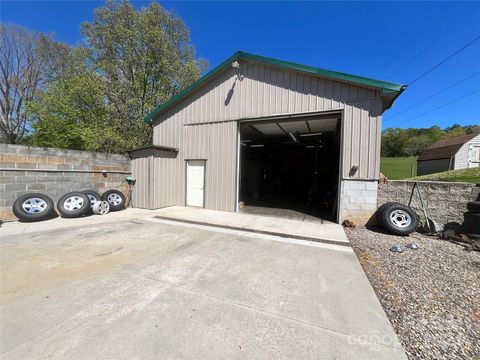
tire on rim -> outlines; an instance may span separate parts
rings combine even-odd
[[[89,198],[91,206],[93,206],[95,202],[100,201],[101,201],[101,197],[100,194],[92,190],[84,190],[80,192],[84,194]]]
[[[405,236],[410,234],[416,230],[419,224],[419,216],[409,207],[400,203],[385,203],[379,210],[378,217],[380,225],[389,232],[395,235]]]
[[[92,210],[94,214],[104,215],[105,214],[109,213],[110,209],[110,206],[108,202],[106,201],[96,201],[92,206]]]
[[[125,204],[126,200],[124,194],[120,191],[116,190],[109,190],[102,194],[102,200],[108,202],[110,207],[110,211],[115,211],[122,210],[125,206]]]
[[[21,221],[26,222],[32,222],[45,220],[51,218],[54,212],[54,204],[51,198],[46,195],[39,193],[30,193],[21,196],[16,199],[12,207],[13,212],[16,217]]]
[[[68,218],[74,218],[83,216],[87,214],[91,211],[91,207],[89,198],[84,193],[80,192],[71,192],[62,196],[57,203],[57,209],[63,217]]]

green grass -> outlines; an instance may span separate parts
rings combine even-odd
[[[388,179],[396,180],[394,179],[404,179],[412,177],[411,167],[414,166],[413,173],[415,177],[417,168],[416,157],[381,157],[380,170]]]
[[[438,181],[461,182],[467,182],[476,184],[480,184],[480,168],[470,168],[472,169],[467,169],[453,170],[439,173],[420,176],[412,178],[415,180],[434,180]]]

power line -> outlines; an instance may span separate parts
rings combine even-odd
[[[414,120],[425,115],[435,111],[446,106],[458,101],[462,99],[472,95],[480,91],[480,89],[478,89],[471,92],[455,99],[451,101],[441,105],[433,109],[429,110],[410,119],[399,123],[395,124],[395,126],[398,126],[403,124]]]
[[[439,63],[428,70],[419,76],[407,85],[409,85],[410,86],[440,66],[447,61],[452,58],[465,49],[480,39],[480,35],[474,39],[450,55]]]
[[[445,88],[430,96],[415,104],[396,114],[385,120],[386,121],[388,121],[412,109],[441,94],[470,79],[480,74],[480,72],[477,72]]]
[[[443,15],[452,5],[447,5],[443,11],[441,11],[439,15],[435,17],[433,21],[421,32],[417,34],[418,35],[413,38],[408,42],[406,46],[402,48],[402,50],[391,60],[378,71],[376,72],[374,76],[376,76],[383,72],[386,69],[400,57],[405,51],[408,48],[418,39],[426,33]]]
[[[470,17],[472,13],[467,13],[467,14],[458,20],[455,24],[451,26],[440,36],[436,39],[431,42],[410,59],[406,64],[401,67],[395,72],[386,79],[389,80],[399,73],[427,50],[435,43],[442,39],[443,38],[452,31],[455,27],[461,23],[463,23],[466,18]]]

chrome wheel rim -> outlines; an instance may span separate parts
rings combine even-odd
[[[92,205],[99,200],[93,195],[88,193],[86,194],[89,199],[91,205]]]
[[[102,201],[98,207],[98,210],[99,214],[103,215],[109,212],[109,206],[108,202],[104,202],[106,201],[103,202]]]
[[[111,193],[113,194],[108,195],[107,200],[111,205],[120,205],[122,203],[122,199],[121,196],[115,193]]]
[[[82,197],[76,196],[69,196],[64,202],[63,206],[65,210],[70,211],[76,211],[82,208],[84,204],[84,201]]]
[[[30,214],[35,214],[40,213],[46,210],[47,206],[47,204],[43,199],[34,197],[33,198],[29,198],[22,203],[22,206],[23,210]]]
[[[392,223],[396,226],[400,228],[404,228],[409,226],[411,224],[412,220],[410,215],[409,214],[402,210],[394,210],[390,215],[390,219]]]

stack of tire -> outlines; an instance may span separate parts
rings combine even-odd
[[[122,192],[115,190],[109,190],[101,195],[93,190],[87,190],[78,192],[70,192],[62,196],[57,203],[57,211],[65,218],[76,218],[94,213],[103,214],[110,211],[117,211],[124,208],[126,199]],[[32,222],[46,220],[55,217],[55,212],[54,203],[50,197],[44,194],[38,193],[28,193],[17,198],[13,205],[12,209],[14,214],[20,221],[27,222]]]
[[[467,203],[467,207],[468,211],[464,213],[464,221],[461,228],[461,232],[465,234],[469,237],[473,239],[480,239],[480,193],[476,201],[472,201]]]

